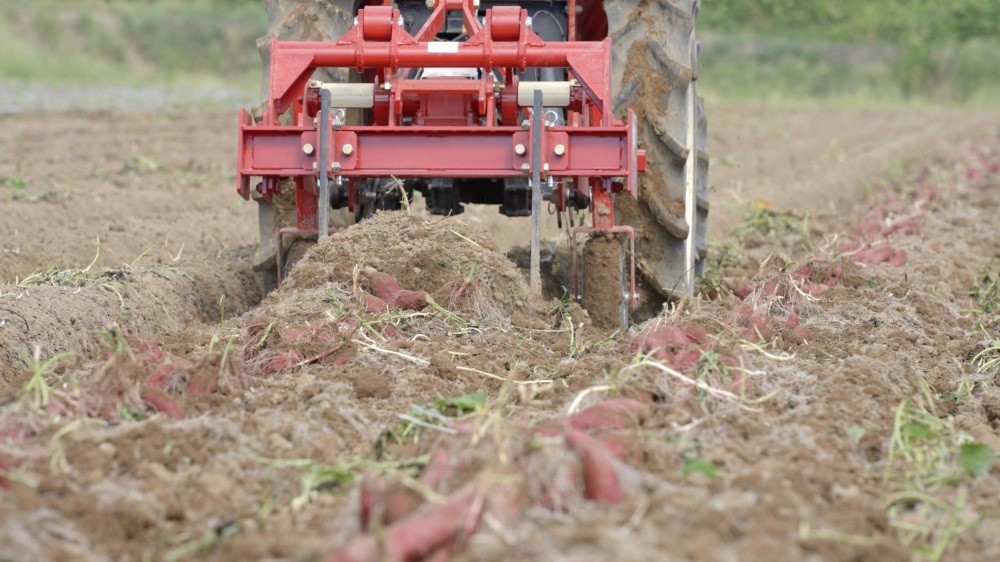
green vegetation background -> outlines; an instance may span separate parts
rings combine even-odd
[[[1000,100],[1000,0],[703,0],[699,32],[705,46],[700,65],[701,91],[712,100],[775,103],[922,104],[996,106]],[[0,30],[6,42],[0,53],[0,79],[22,79],[27,81],[126,84],[152,83],[177,86],[228,85],[255,91],[260,71],[254,40],[265,32],[266,18],[260,0],[0,0]]]

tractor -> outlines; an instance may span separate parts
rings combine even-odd
[[[294,260],[296,248],[327,236],[332,230],[384,210],[399,209],[416,192],[422,194],[431,215],[457,215],[469,204],[496,205],[502,215],[531,217],[530,283],[538,289],[542,203],[569,227],[573,250],[572,294],[589,310],[624,327],[642,311],[655,312],[666,299],[693,294],[707,250],[707,178],[706,123],[696,84],[700,46],[695,37],[699,0],[529,0],[518,2],[477,0],[264,0],[270,32],[257,43],[264,63],[263,103],[251,111],[240,111],[237,182],[238,195],[258,202],[260,244],[254,263],[266,291],[276,287]],[[587,251],[596,240],[613,241],[614,253]]]

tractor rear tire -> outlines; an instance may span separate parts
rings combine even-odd
[[[695,25],[700,8],[700,0],[603,0],[613,47],[612,84],[615,114],[622,120],[627,108],[633,108],[637,115],[640,147],[647,151],[647,171],[640,176],[638,200],[625,196],[616,197],[616,223],[636,228],[637,289],[640,295],[640,309],[633,313],[633,320],[642,320],[657,313],[665,300],[694,294],[695,288],[686,283],[686,272],[693,270],[696,278],[701,276],[707,248],[708,183],[707,123],[702,99],[694,96],[700,45],[694,38]],[[686,181],[687,166],[692,139],[694,147],[694,225],[685,219]],[[694,251],[688,257],[684,243],[689,235],[694,236]]]
[[[271,39],[294,41],[331,41],[339,39],[354,24],[355,0],[306,1],[302,0],[263,0],[268,19],[268,33],[256,42],[263,65],[263,75],[261,95],[262,103],[254,112],[259,119],[269,92]],[[259,214],[260,243],[254,261],[254,266],[265,294],[276,288],[278,278],[277,251],[277,233],[279,228],[295,225],[294,185],[287,181],[281,194],[274,196],[274,200],[255,198],[260,207]],[[317,71],[315,78],[328,82],[342,82],[349,79],[348,71],[339,69],[331,72],[326,70]],[[332,228],[348,226],[354,222],[353,214],[344,211],[330,213]],[[290,243],[285,249],[286,263],[282,264],[285,274],[302,251],[292,251],[292,245],[301,244],[302,240]]]

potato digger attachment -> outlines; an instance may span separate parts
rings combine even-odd
[[[259,43],[265,63],[265,98],[255,117],[241,110],[237,178],[239,195],[258,200],[261,241],[255,264],[268,291],[278,283],[288,267],[291,244],[325,237],[346,213],[358,221],[381,209],[397,209],[416,192],[421,192],[432,215],[456,215],[469,203],[498,205],[501,215],[531,217],[530,282],[539,291],[542,202],[568,226],[573,244],[572,292],[599,320],[624,326],[641,303],[652,313],[666,297],[692,294],[705,250],[707,156],[704,149],[705,124],[694,84],[698,50],[694,35],[697,1],[586,0],[503,2],[480,0],[431,0],[357,3],[266,0],[271,32]],[[586,246],[599,239],[614,252],[587,252]],[[588,224],[575,224],[574,214],[589,208]]]

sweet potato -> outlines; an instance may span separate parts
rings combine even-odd
[[[404,310],[420,310],[427,306],[428,302],[428,294],[423,291],[419,291],[401,290],[390,299],[390,304]]]
[[[886,237],[895,234],[902,236],[908,235],[916,232],[920,229],[921,223],[921,216],[911,216],[895,221],[881,231],[881,236]]]
[[[170,380],[174,374],[174,366],[171,364],[165,364],[158,367],[146,377],[146,382],[150,387],[159,389],[160,390],[167,390]]]
[[[394,325],[390,323],[386,322],[381,331],[382,335],[391,340],[403,340],[407,339],[405,334]]]
[[[194,396],[212,394],[218,390],[218,377],[204,368],[195,371],[188,381],[187,386],[188,393]]]
[[[633,428],[640,424],[649,414],[648,405],[635,400],[625,399],[615,399],[596,404],[568,418],[569,425],[575,429],[585,431],[622,429]]]
[[[139,338],[132,338],[129,342],[134,351],[136,356],[147,366],[157,364],[163,361],[167,354],[162,348],[155,344]]]
[[[633,339],[630,351],[635,352],[640,350],[650,352],[658,350],[665,350],[672,351],[686,346],[691,343],[686,334],[678,326],[669,325],[665,326],[650,326],[644,329],[636,336]]]
[[[19,442],[29,437],[31,433],[24,426],[15,423],[6,427],[0,431],[0,444]]]
[[[748,280],[730,277],[726,277],[722,279],[723,284],[735,295],[741,299],[744,299],[750,295],[753,291],[753,287]]]
[[[261,368],[262,372],[266,374],[275,374],[289,370],[293,368],[304,360],[305,358],[299,351],[288,351],[272,358]]]
[[[422,498],[415,492],[406,487],[397,477],[373,482],[366,481],[362,483],[360,497],[361,525],[362,529],[367,531],[372,524],[372,517],[379,518],[378,524],[383,526],[390,525],[404,518],[419,507],[423,502]]]
[[[182,410],[175,400],[159,388],[151,387],[147,386],[141,393],[141,398],[147,403],[156,411],[166,414],[175,419],[183,419],[185,416]]]
[[[389,312],[390,308],[386,301],[381,298],[367,293],[363,295],[365,311],[370,314],[384,314]]]
[[[397,280],[391,275],[378,271],[373,268],[368,267],[361,270],[362,275],[372,284],[375,294],[383,300],[388,301],[403,290]]]
[[[453,494],[441,504],[428,505],[393,525],[388,531],[385,541],[385,550],[389,560],[408,561],[420,560],[437,549],[455,540],[459,531],[468,521],[468,517],[476,496],[476,487],[469,486]]]
[[[616,504],[621,502],[623,495],[619,479],[611,460],[611,455],[600,441],[579,430],[569,430],[566,435],[566,443],[580,455],[584,484],[584,496],[588,499],[602,503],[611,504]]]
[[[436,489],[447,479],[454,473],[451,456],[446,449],[436,449],[432,454],[428,463],[419,477],[419,481],[431,489]]]
[[[858,237],[863,237],[867,235],[878,233],[882,228],[884,217],[884,212],[877,210],[872,212],[861,221],[854,229],[854,235]]]
[[[597,438],[611,456],[621,462],[625,462],[624,461],[635,440],[635,432],[612,432],[599,435]]]

